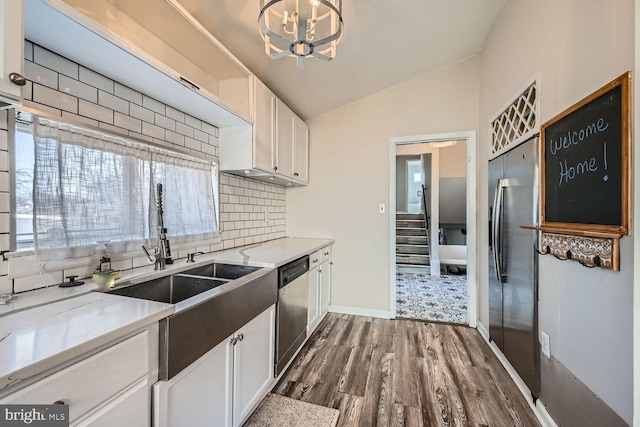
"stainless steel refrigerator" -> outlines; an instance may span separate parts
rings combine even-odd
[[[528,386],[535,399],[539,396],[539,364],[537,310],[537,232],[519,227],[523,225],[538,225],[539,151],[538,137],[534,137],[489,162],[489,203],[490,207],[489,264],[489,280],[490,336]]]

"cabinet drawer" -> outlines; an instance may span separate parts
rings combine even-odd
[[[309,268],[312,269],[319,266],[322,260],[322,250],[318,250],[311,254],[309,260]]]
[[[139,334],[85,359],[8,396],[0,401],[1,404],[51,404],[56,401],[63,401],[69,405],[69,417],[72,422],[80,416],[116,394],[140,378],[148,373],[148,331]]]
[[[147,379],[143,379],[136,384],[117,398],[77,424],[76,427],[104,427],[125,426],[150,427],[150,392],[147,383]]]
[[[329,245],[319,250],[319,251],[321,254],[320,263],[322,263],[330,259],[331,259],[331,253],[332,247]]]

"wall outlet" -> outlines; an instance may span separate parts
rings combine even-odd
[[[544,355],[548,358],[550,358],[550,339],[548,334],[547,334],[543,331],[541,331],[540,335],[540,340],[541,350]]]
[[[385,205],[386,204],[379,204],[379,212],[380,214],[384,214],[386,210]]]

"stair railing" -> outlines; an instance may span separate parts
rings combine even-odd
[[[424,218],[426,230],[427,240],[427,244],[429,248],[429,253],[431,253],[430,236],[429,218],[427,208],[426,191],[426,187],[423,183],[422,186],[422,199],[424,210]]]

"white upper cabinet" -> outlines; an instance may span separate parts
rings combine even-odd
[[[293,137],[294,135],[293,126],[295,115],[279,98],[277,101],[277,124],[276,137],[277,155],[276,162],[278,174],[291,179],[294,179],[293,154]]]
[[[304,183],[308,183],[308,127],[304,121],[297,117],[294,117],[294,145],[293,149],[294,153],[294,178]]]
[[[232,173],[281,185],[300,186],[308,184],[308,129],[306,124],[298,117],[260,81],[254,77],[254,98],[253,109],[254,125],[231,127],[220,129],[219,141],[221,170]]]
[[[24,48],[23,23],[23,0],[0,0],[0,108],[7,108],[18,105],[21,97],[21,86],[17,84],[22,76]]]
[[[255,138],[253,151],[254,155],[254,167],[265,171],[276,170],[276,162],[274,149],[275,145],[275,129],[276,97],[267,87],[256,79],[255,90],[255,111],[254,116]]]
[[[28,0],[25,4],[25,37],[33,42],[132,88],[218,127],[248,125],[252,120],[250,100],[252,79],[250,72],[175,0]],[[5,4],[15,0],[4,0]]]

